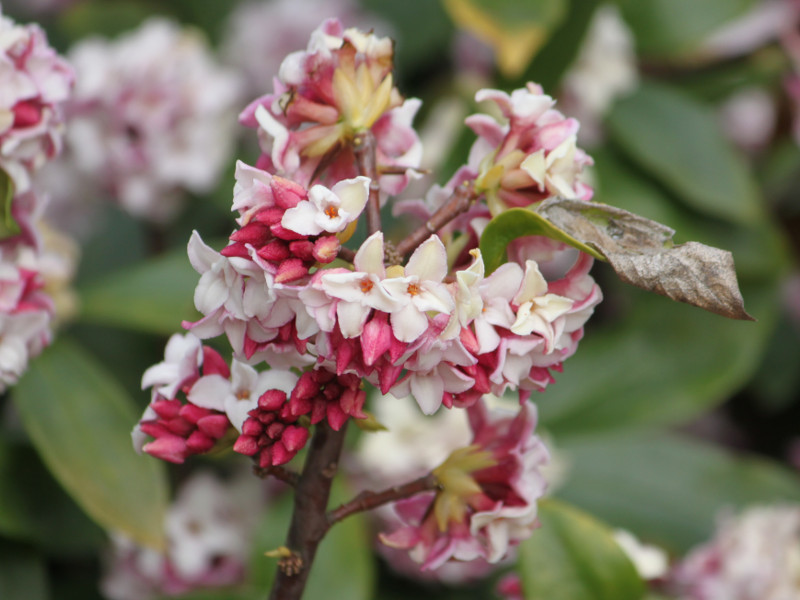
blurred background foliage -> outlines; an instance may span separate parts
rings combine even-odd
[[[696,240],[733,251],[746,307],[758,322],[734,322],[621,285],[603,263],[594,268],[606,298],[587,327],[586,338],[547,392],[533,398],[566,473],[554,495],[609,526],[626,528],[677,556],[710,535],[719,509],[777,501],[800,501],[797,448],[800,444],[800,300],[797,265],[800,242],[800,150],[791,130],[794,106],[784,87],[793,65],[776,38],[740,50],[710,50],[712,35],[757,7],[758,0],[618,0],[614,3],[634,36],[639,85],[613,102],[602,119],[602,140],[589,147],[596,198],[674,227],[677,241]],[[147,225],[110,206],[101,214],[102,224],[84,244],[78,280],[81,314],[64,328],[15,389],[0,404],[0,599],[97,599],[108,530],[122,530],[141,543],[163,544],[161,528],[171,485],[185,477],[188,467],[170,468],[131,451],[129,432],[149,398],[139,388],[142,371],[161,359],[164,339],[195,315],[191,300],[197,277],[186,259],[185,246],[192,228],[222,242],[233,227],[229,209],[235,157],[253,164],[257,155],[251,132],[243,132],[242,141],[215,193],[192,199],[177,221],[165,227]],[[478,87],[514,88],[534,80],[557,99],[601,1],[597,0],[362,0],[395,38],[398,88],[425,101],[417,124],[434,132],[445,110],[465,116],[475,108],[472,96]],[[392,573],[373,553],[374,534],[362,516],[337,526],[322,547],[307,599],[491,598],[495,578],[465,587],[416,583]],[[5,3],[4,12],[20,21],[40,20],[54,46],[65,52],[75,41],[93,35],[113,36],[133,28],[155,14],[200,28],[215,45],[223,38],[225,21],[238,2],[214,0],[78,0],[52,12],[32,16],[22,0]],[[596,540],[599,548],[607,531],[588,517],[570,521],[571,510],[553,501],[544,508],[543,520],[569,524],[550,531],[571,549],[557,566],[537,544],[558,544],[535,537],[520,552],[523,573],[617,560],[582,540]],[[273,565],[262,553],[282,543],[290,510],[286,497],[266,512],[254,543],[251,582],[236,590],[193,594],[192,598],[260,598],[272,577]],[[729,100],[756,87],[774,104],[775,122],[757,149],[739,147],[725,129],[721,112]],[[522,577],[528,598],[637,598],[644,592],[623,572],[621,588],[598,585],[557,596]],[[465,158],[474,136],[468,131],[439,134],[449,141],[437,177],[442,183]],[[469,70],[458,43],[467,32],[484,42],[489,70]],[[596,567],[611,578],[630,566]]]

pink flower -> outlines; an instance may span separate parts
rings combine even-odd
[[[556,195],[570,198],[591,199],[592,190],[581,181],[580,174],[584,166],[592,164],[592,160],[575,145],[578,123],[573,119],[569,119],[553,108],[555,101],[544,93],[538,85],[528,83],[527,88],[513,91],[510,95],[498,90],[483,89],[476,94],[476,102],[493,101],[508,122],[502,125],[487,115],[478,114],[468,117],[466,122],[479,137],[470,151],[468,169],[475,181],[476,189],[485,193],[490,211],[495,215],[510,207],[524,207]]]
[[[74,76],[71,66],[49,46],[44,32],[36,25],[18,25],[0,13],[0,141],[0,167],[8,173],[14,183],[17,194],[30,190],[30,176],[49,159],[56,155],[61,149],[64,120],[62,106],[70,94]]]
[[[389,534],[381,534],[381,540],[388,545],[409,550],[412,557],[425,569],[436,568],[449,560],[471,560],[481,557],[492,563],[501,560],[513,545],[528,537],[538,525],[536,517],[536,502],[544,493],[546,485],[539,470],[548,460],[548,454],[540,439],[533,434],[537,414],[533,405],[523,404],[516,416],[491,414],[481,402],[468,410],[473,437],[471,446],[455,451],[434,473],[440,483],[440,492],[416,496],[397,503],[396,511],[405,526]]]
[[[419,101],[403,101],[393,84],[391,69],[393,50],[391,40],[351,29],[344,29],[338,20],[331,19],[323,23],[312,35],[306,51],[291,53],[282,63],[274,92],[254,101],[240,116],[241,123],[258,129],[265,156],[261,159],[277,172],[304,185],[309,185],[322,163],[327,167],[322,180],[334,182],[356,176],[355,159],[350,143],[356,134],[371,131],[377,141],[377,172],[383,173],[378,182],[383,192],[395,194],[403,189],[421,160],[421,145],[410,123],[419,106]]]
[[[68,158],[79,173],[97,180],[126,210],[139,217],[162,222],[172,219],[179,208],[185,191],[204,193],[212,190],[230,154],[234,133],[232,115],[241,90],[238,75],[216,65],[206,42],[198,35],[164,19],[154,19],[114,41],[95,39],[81,41],[69,53],[78,74],[74,99],[70,106],[70,127],[67,134]]]

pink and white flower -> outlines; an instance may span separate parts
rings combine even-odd
[[[449,560],[473,560],[480,557],[491,563],[500,561],[513,545],[528,537],[538,525],[536,502],[544,493],[546,484],[539,470],[548,460],[548,454],[540,439],[533,434],[536,421],[536,411],[532,404],[523,404],[515,416],[491,414],[482,402],[468,409],[473,437],[471,445],[453,453],[434,473],[439,482],[440,491],[416,496],[396,503],[397,515],[406,525],[388,534],[381,534],[381,541],[390,546],[409,550],[411,557],[422,564],[422,569],[436,568]]]
[[[163,18],[146,21],[139,29],[111,41],[96,38],[82,41],[71,50],[70,57],[78,74],[74,100],[70,106],[70,126],[67,134],[68,158],[79,173],[97,180],[114,199],[135,216],[162,222],[172,219],[181,205],[184,190],[202,194],[212,189],[228,159],[233,141],[233,111],[241,90],[238,75],[216,64],[205,41],[197,34]]]
[[[43,31],[36,25],[19,25],[0,12],[0,119],[0,168],[10,175],[17,193],[27,192],[31,186],[31,175],[40,169],[46,161],[58,154],[61,148],[64,125],[63,106],[70,94],[74,78],[73,68],[50,47]]]

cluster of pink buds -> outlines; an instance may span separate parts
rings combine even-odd
[[[73,80],[72,68],[48,45],[44,32],[36,25],[18,25],[0,13],[0,82],[3,92],[0,96],[0,187],[11,200],[10,206],[3,206],[3,230],[0,236],[0,390],[14,384],[27,367],[29,359],[39,354],[52,338],[51,327],[55,308],[52,300],[45,290],[43,243],[39,221],[44,206],[41,198],[32,185],[33,177],[45,163],[60,151],[64,123],[62,105],[69,95]]]
[[[200,276],[193,300],[202,318],[183,324],[190,332],[171,358],[145,374],[145,385],[153,385],[154,397],[138,433],[156,437],[143,450],[177,462],[210,448],[227,431],[237,431],[233,449],[264,467],[286,464],[308,443],[311,427],[320,424],[341,432],[349,418],[365,419],[366,383],[388,395],[413,397],[426,416],[444,407],[469,410],[473,444],[455,452],[433,472],[440,490],[397,503],[403,527],[383,537],[388,544],[407,550],[428,569],[452,559],[497,562],[536,526],[536,501],[546,487],[538,469],[548,454],[533,432],[537,412],[528,400],[533,391],[545,389],[564,360],[574,352],[601,292],[589,274],[593,258],[561,242],[534,235],[517,240],[508,247],[509,262],[489,273],[477,242],[489,219],[509,207],[526,207],[557,194],[588,201],[592,190],[580,181],[581,169],[592,161],[574,145],[578,125],[553,108],[554,101],[533,84],[510,94],[484,89],[477,98],[495,101],[508,122],[500,123],[479,114],[467,122],[479,135],[467,164],[443,187],[432,190],[424,201],[405,201],[403,209],[426,223],[396,244],[381,225],[380,206],[403,189],[418,165],[422,147],[410,123],[420,102],[402,99],[392,83],[392,41],[326,20],[312,35],[308,48],[286,57],[272,93],[255,101],[241,115],[242,122],[258,129],[263,154],[255,167],[238,162],[232,205],[238,227],[220,253],[208,246],[195,231],[188,245],[189,260]],[[234,353],[230,371],[204,372],[200,341],[225,334]],[[490,416],[480,398],[518,391],[520,407],[516,416]],[[174,399],[178,390],[185,394],[185,403]]]

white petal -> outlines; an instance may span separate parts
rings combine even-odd
[[[301,201],[294,207],[287,210],[284,214],[281,221],[281,225],[285,228],[303,235],[317,235],[323,231],[323,228],[318,225],[316,221],[319,211],[315,205],[308,201]]]
[[[232,386],[230,381],[220,375],[215,374],[201,377],[194,383],[187,397],[190,403],[200,407],[220,411],[224,411],[225,398],[231,395]]]
[[[520,290],[513,299],[513,302],[518,305],[531,301],[535,298],[546,294],[548,289],[548,285],[538,268],[536,261],[527,259],[525,273]]]
[[[382,231],[378,231],[366,239],[362,244],[355,256],[354,261],[354,267],[358,271],[375,274],[380,278],[385,277],[384,256],[384,240]]]
[[[202,274],[210,270],[215,263],[221,258],[221,255],[204,243],[199,233],[195,230],[192,234],[187,249],[188,257],[193,267],[198,273]]]
[[[352,216],[348,221],[352,221],[364,210],[369,194],[370,179],[364,176],[360,176],[355,178],[341,181],[334,185],[331,190],[340,200],[340,207]]]
[[[406,276],[416,275],[421,280],[428,280],[437,282],[441,282],[447,273],[447,254],[444,246],[440,239],[436,236],[431,236],[416,249],[410,258],[405,269]]]
[[[400,341],[409,343],[419,338],[425,332],[428,327],[428,319],[426,315],[422,313],[412,304],[409,304],[391,315],[391,324],[394,335]]]
[[[431,374],[424,375],[416,374],[411,374],[410,379],[410,384],[411,392],[424,414],[430,415],[436,412],[442,404],[442,398],[444,391],[444,385],[442,380],[435,371]]]

